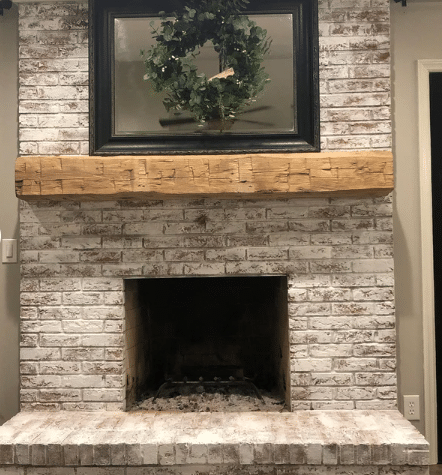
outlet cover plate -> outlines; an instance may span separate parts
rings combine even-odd
[[[404,395],[404,417],[408,420],[412,421],[416,420],[420,420],[420,406],[419,395]]]

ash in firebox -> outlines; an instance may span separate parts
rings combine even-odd
[[[206,388],[202,386],[191,387],[183,386],[163,389],[154,402],[155,392],[145,394],[141,399],[134,404],[132,410],[161,411],[204,412],[245,412],[254,411],[277,412],[287,412],[288,410],[283,399],[277,394],[261,390],[262,401],[254,393],[247,388],[237,387],[215,388]]]

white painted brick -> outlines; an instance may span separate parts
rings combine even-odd
[[[292,397],[297,400],[329,400],[333,399],[333,389],[324,387],[314,387],[298,388],[294,387],[296,388],[292,388]]]
[[[393,259],[366,259],[368,260],[354,261],[353,266],[353,272],[377,272],[384,273],[393,271]]]
[[[311,378],[311,383],[316,386],[348,386],[354,384],[353,374],[349,373],[336,373],[332,374],[326,373],[312,373]]]
[[[393,315],[389,315],[385,316],[377,314],[376,316],[361,316],[356,319],[354,323],[354,328],[382,329],[382,328],[386,329],[390,328],[391,329],[395,327],[395,320]]]
[[[378,371],[377,360],[374,358],[339,358],[334,360],[334,369],[337,371]]]
[[[60,382],[63,387],[68,388],[100,388],[105,386],[105,381],[103,375],[70,375],[68,376],[61,376]]]
[[[118,347],[123,345],[123,338],[122,334],[112,334],[106,333],[108,334],[102,334],[84,335],[82,338],[82,344],[86,347],[110,347],[114,346]]]
[[[194,264],[186,263],[184,266],[184,275],[220,275],[224,274],[225,270],[224,264],[220,263],[214,263]]]
[[[41,347],[75,347],[80,345],[81,340],[80,336],[76,335],[66,335],[58,333],[57,334],[41,333],[39,341]]]
[[[221,249],[207,250],[205,253],[205,259],[208,261],[238,261],[245,260],[246,253],[245,249],[238,249],[232,248],[230,249]]]
[[[21,306],[20,311],[20,317],[22,321],[29,320],[34,320],[38,319],[38,307],[29,307]]]
[[[28,100],[87,100],[88,87],[84,86],[59,86],[24,86],[19,89],[19,99]],[[41,51],[37,51],[36,54],[40,55]]]
[[[373,314],[374,306],[370,303],[350,302],[352,303],[332,303],[332,315],[364,315]]]
[[[331,343],[333,339],[333,332],[329,331],[297,331],[290,334],[290,344],[314,343]]]
[[[40,332],[47,333],[45,332],[53,333],[62,331],[62,324],[60,321],[44,320],[40,320],[36,321],[22,321],[20,327],[22,332],[26,333],[27,332]]]
[[[75,320],[71,321],[63,321],[62,323],[63,327],[63,331],[67,333],[102,333],[104,326],[104,322],[101,320]]]
[[[224,214],[225,218],[231,220],[249,220],[264,219],[266,216],[266,210],[264,207],[250,208],[236,208],[235,203],[234,203],[232,208],[224,208]]]
[[[61,380],[60,376],[53,375],[35,376],[28,375],[24,376],[21,376],[20,380],[21,382],[21,388],[31,388],[35,389],[46,388],[51,388],[60,387]]]
[[[81,364],[76,362],[52,361],[54,362],[41,362],[38,367],[39,367],[39,371],[41,375],[50,374],[54,375],[73,374],[77,374],[81,372]]]
[[[63,303],[66,305],[100,305],[104,304],[104,294],[100,292],[63,292]]]
[[[104,304],[107,305],[122,305],[124,302],[124,296],[123,292],[105,292],[104,295]]]
[[[77,319],[82,317],[82,309],[79,307],[40,307],[39,310],[40,318],[43,320],[54,320],[73,319]]]
[[[377,274],[342,274],[332,276],[331,280],[333,286],[356,287],[363,287],[374,286],[377,281]]]
[[[204,260],[205,254],[203,250],[166,250],[164,253],[164,260],[173,262],[175,261],[190,262],[200,262]],[[156,260],[162,260],[163,254],[157,251],[158,259]],[[152,254],[154,252],[149,250],[148,254]]]
[[[107,265],[102,265],[102,275],[108,277],[114,277],[129,276],[127,277],[147,275],[149,274],[142,269],[149,266],[144,266],[141,264],[138,265],[134,264],[111,264]],[[99,275],[98,271],[96,275]]]
[[[299,289],[291,288],[288,291],[288,301],[293,302],[299,302],[308,300],[308,294],[307,290],[303,289]]]
[[[124,307],[102,307],[98,308],[92,307],[87,309],[87,311],[83,317],[94,320],[97,319],[116,319],[118,320],[124,317]]]
[[[124,352],[123,348],[106,348],[104,352],[104,359],[107,361],[120,361],[124,359]]]
[[[340,259],[347,258],[370,258],[374,257],[373,246],[354,245],[352,246],[336,246],[332,248],[331,253],[331,257]]]
[[[365,150],[370,149],[371,145],[371,136],[347,136],[349,135],[335,138],[331,137],[327,138],[327,148],[332,151],[343,150]]]
[[[392,343],[396,341],[396,331],[394,330],[380,330],[376,332],[376,341],[388,343],[388,342]]]
[[[375,341],[375,332],[366,330],[365,331],[357,330],[348,330],[344,331],[336,331],[334,341],[338,343],[370,343]]]
[[[84,389],[83,392],[83,400],[86,401],[110,402],[115,401],[122,401],[124,397],[125,389]]]
[[[273,248],[255,248],[247,250],[247,260],[257,260],[261,261],[270,260],[284,260],[288,259],[288,250],[275,247]]]
[[[393,400],[361,400],[355,401],[355,405],[356,409],[367,410],[389,410],[397,409],[397,402],[395,397]]]
[[[308,345],[304,345],[296,344],[298,345],[294,345],[290,346],[290,356],[296,358],[307,358],[309,355],[309,347]]]
[[[123,372],[123,366],[122,362],[83,362],[82,365],[83,371],[85,374],[116,375],[121,375]],[[110,387],[109,382],[115,387],[117,386],[116,380],[108,380],[106,375],[105,383],[106,387]],[[124,386],[124,376],[119,376],[120,380],[118,386]]]
[[[79,146],[77,142],[62,141],[54,141],[52,142],[38,142],[38,154],[43,155],[49,155],[53,154],[60,155],[79,155]]]
[[[350,289],[332,288],[317,288],[309,290],[309,299],[312,301],[347,301],[352,299],[352,293]]]
[[[351,356],[353,351],[353,346],[349,344],[326,344],[322,345],[314,344],[309,347],[310,354],[313,358],[324,357],[336,357]]]
[[[103,242],[102,247],[105,248],[119,248],[123,249],[132,248],[143,248],[143,238],[139,237],[138,238],[132,237],[128,238],[128,237],[124,238],[117,236],[104,236],[102,239]],[[146,239],[144,239],[145,247],[150,247],[146,245]],[[99,247],[101,246],[96,246]]]
[[[330,275],[326,274],[307,274],[305,275],[297,275],[296,278],[289,282],[289,286],[292,286],[298,288],[306,288],[323,287],[321,286],[327,287],[331,284],[331,279]]]
[[[289,327],[291,331],[300,330],[307,330],[308,326],[308,320],[310,320],[306,317],[302,318],[297,318],[289,317]]]
[[[61,359],[60,350],[59,348],[20,348],[20,358],[22,361],[31,360],[38,361],[57,360]]]
[[[354,327],[354,319],[348,316],[340,317],[322,316],[324,317],[309,317],[309,325],[311,329],[319,330],[330,329],[336,330],[341,329],[350,329]]]
[[[45,291],[59,291],[61,290],[78,291],[81,289],[81,283],[80,279],[69,279],[57,277],[58,278],[46,279],[40,279],[40,290]]]
[[[316,273],[344,273],[351,272],[353,263],[352,261],[343,259],[319,259],[317,260],[312,260],[310,263],[310,268],[311,272]]]
[[[373,301],[380,300],[378,301],[393,300],[394,296],[393,288],[371,288],[367,287],[369,288],[357,289],[353,290],[353,296],[354,300]]]
[[[301,246],[299,247],[291,247],[289,250],[289,257],[294,260],[301,259],[324,259],[331,258],[332,254],[332,247],[312,246]]]
[[[391,302],[382,302],[374,304],[375,312],[378,315],[393,315],[395,311],[395,305],[393,301]]]
[[[103,360],[105,357],[105,352],[103,348],[83,348],[62,348],[61,352],[62,354],[62,359],[65,361],[72,361],[76,362],[81,361],[86,361]],[[61,359],[59,357],[55,359]]]
[[[323,372],[330,371],[332,367],[332,360],[329,358],[319,358],[317,359],[310,358],[306,359],[291,359],[291,366],[293,371],[298,372]]]
[[[38,254],[38,258],[39,262],[44,263],[64,263],[79,262],[79,253],[74,251],[69,252],[65,251],[52,250],[50,251],[40,251]]]
[[[163,235],[164,224],[160,223],[152,223],[142,223],[124,224],[123,230],[125,235]]]
[[[376,389],[372,388],[336,388],[336,399],[340,400],[340,399],[363,400],[371,400],[374,398]]]
[[[311,236],[307,234],[294,232],[285,232],[283,233],[272,233],[269,237],[269,244],[279,246],[291,246],[306,245],[310,244]]]
[[[359,344],[354,346],[354,356],[366,356],[371,357],[369,356],[391,357],[395,355],[396,349],[394,344],[382,344]]]
[[[355,409],[355,403],[352,401],[312,401],[312,409],[317,410],[351,410]]]

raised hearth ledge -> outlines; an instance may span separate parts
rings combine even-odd
[[[347,152],[261,154],[163,156],[20,156],[16,162],[16,196],[22,200],[65,199],[81,201],[119,199],[144,199],[189,196],[239,198],[310,196],[381,196],[393,191],[393,157],[390,151],[355,151]]]
[[[0,474],[3,466],[55,466],[59,467],[78,466],[148,466],[152,467],[201,465],[211,469],[210,473],[238,473],[225,468],[229,466],[242,466],[245,474],[245,467],[278,465],[367,466],[378,467],[383,466],[402,467],[402,473],[414,473],[413,468],[421,468],[420,474],[428,473],[423,469],[428,466],[429,446],[421,434],[396,410],[376,411],[353,410],[349,411],[301,411],[290,413],[249,413],[95,412],[22,412],[0,427]],[[380,474],[390,473],[386,468]],[[374,468],[370,473],[378,473]]]

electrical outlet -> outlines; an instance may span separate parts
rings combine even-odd
[[[419,395],[404,395],[404,415],[407,420],[420,420],[420,410]]]

